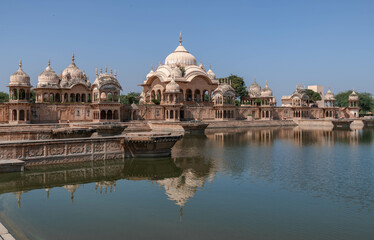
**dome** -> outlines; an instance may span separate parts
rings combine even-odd
[[[264,97],[272,97],[273,93],[272,91],[268,86],[267,82],[266,80],[266,85],[261,91],[261,96]]]
[[[325,100],[336,100],[333,93],[331,92],[330,87],[325,95]]]
[[[148,79],[152,76],[154,75],[153,67],[151,67],[151,69],[149,73],[147,74],[146,79]]]
[[[10,76],[10,82],[9,86],[23,86],[30,87],[30,79],[29,75],[25,73],[22,69],[22,62],[20,59],[19,65],[19,69],[14,73]]]
[[[360,100],[359,99],[359,97],[357,93],[353,90],[351,94],[349,96],[349,100],[356,101]]]
[[[207,75],[208,75],[210,79],[214,80],[216,76],[214,72],[211,70],[211,66],[209,66],[209,70],[207,71]]]
[[[50,88],[59,88],[59,78],[55,71],[54,72],[50,66],[50,61],[49,59],[47,68],[38,76],[38,81],[37,88],[41,88],[45,87]]]
[[[62,76],[64,77],[68,75],[69,74],[72,79],[76,78],[77,79],[83,79],[84,77],[84,75],[82,71],[76,66],[74,60],[75,62],[74,54],[73,52],[72,59],[72,63],[63,71]]]
[[[182,72],[178,67],[174,67],[172,70],[172,76],[176,77],[177,78],[183,77],[182,76]]]
[[[170,66],[173,67],[177,66],[179,67],[183,67],[191,65],[196,65],[196,58],[185,49],[182,44],[182,36],[180,35],[179,45],[175,50],[175,51],[168,55],[165,60],[165,64]]]
[[[232,87],[232,86],[226,83],[222,83],[224,84],[220,84],[214,91],[213,94],[214,96],[218,95],[227,96],[235,96],[236,94],[235,90]]]
[[[255,77],[254,82],[254,83],[250,85],[248,92],[250,97],[257,97],[261,96],[261,89],[260,85],[257,84],[256,79]]]
[[[92,86],[92,87],[96,86],[99,90],[100,89],[104,88],[110,90],[115,90],[119,89],[122,90],[122,88],[117,79],[117,74],[112,75],[112,73],[107,73],[107,72],[105,73],[100,73],[100,75],[97,75],[97,77]]]
[[[166,86],[166,91],[164,92],[169,93],[180,93],[180,87],[178,83],[177,84],[173,78]]]

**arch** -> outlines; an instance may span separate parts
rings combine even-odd
[[[106,120],[106,112],[103,110],[101,110],[100,117],[101,120]]]
[[[60,99],[60,95],[61,94],[57,93],[55,95],[55,100],[56,102],[60,102],[61,100]]]
[[[169,113],[168,115],[169,111],[170,110],[166,110],[166,119],[170,118],[169,117]]]
[[[87,101],[90,102],[91,102],[91,95],[92,94],[88,93]]]
[[[110,92],[108,92],[107,96],[107,100],[111,102],[113,101],[113,94]]]
[[[192,101],[192,90],[191,89],[187,89],[186,92],[186,96],[185,100],[188,101]]]
[[[180,102],[183,102],[184,100],[184,94],[182,93],[184,93],[182,89],[179,91],[181,92],[180,97]]]
[[[79,102],[77,103],[81,102],[81,95],[80,94],[76,94],[76,102]]]
[[[201,93],[199,89],[196,89],[194,93],[194,101],[196,102],[200,102],[201,100]]]
[[[114,110],[113,119],[118,120],[119,118],[118,110]],[[136,116],[136,111],[134,111],[134,115],[132,116]]]
[[[114,92],[113,99],[113,101],[117,102],[118,100],[118,94],[119,96],[118,92]]]
[[[25,100],[26,98],[26,94],[24,89],[20,89],[19,92],[19,100]]]
[[[19,113],[19,121],[24,121],[25,119],[25,114],[24,110],[20,110]]]
[[[49,95],[49,102],[54,102],[54,95],[55,94],[51,93]]]
[[[69,98],[68,100],[68,94],[66,92],[64,95],[64,102],[68,102]]]
[[[223,114],[223,118],[226,118],[226,110],[224,110]]]
[[[159,90],[157,90],[156,97],[157,100],[161,101],[161,96],[162,98],[161,91]]]
[[[12,98],[13,100],[17,100],[18,98],[18,96],[17,89],[13,89]]]
[[[84,94],[81,95],[81,100],[82,102],[86,102],[86,95]]]
[[[13,121],[17,121],[17,110],[14,109],[12,112],[12,119]]]
[[[205,102],[209,102],[210,100],[209,94],[208,90],[203,90],[203,101]]]
[[[49,93],[43,93],[43,102],[48,102],[49,95],[47,94]]]
[[[30,112],[28,109],[26,115],[26,120],[29,121],[30,119]]]
[[[154,100],[155,100],[155,92],[153,89],[151,92],[151,101]]]
[[[106,100],[107,98],[107,96],[105,92],[102,92],[100,95],[100,99],[102,100]]]
[[[71,93],[70,96],[70,102],[75,102],[75,94]]]
[[[112,120],[113,119],[113,115],[111,110],[108,110],[107,113],[107,118],[108,120]]]
[[[174,119],[174,111],[172,110],[170,110],[170,119]]]

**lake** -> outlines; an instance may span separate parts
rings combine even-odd
[[[207,130],[205,135],[187,135],[174,146],[171,158],[114,160],[39,167],[35,167],[22,173],[0,174],[0,220],[18,240],[27,239],[234,239],[361,239],[374,239],[374,130],[333,131],[328,129],[303,129],[295,128],[240,129],[234,130]]]

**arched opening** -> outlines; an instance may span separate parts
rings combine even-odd
[[[118,120],[119,118],[118,110],[114,110],[113,119],[114,119]],[[134,113],[134,117],[136,113],[136,112],[135,110]]]
[[[107,98],[107,96],[105,92],[102,92],[100,96],[101,101],[102,100],[106,100]]]
[[[81,100],[82,102],[86,102],[86,95],[84,94],[81,95]]]
[[[113,101],[117,102],[118,100],[118,93],[116,92],[114,92]]]
[[[89,92],[88,96],[87,100],[89,101],[87,102],[91,102],[91,94]]]
[[[192,101],[192,90],[191,89],[187,89],[186,92],[186,101]]]
[[[112,120],[113,116],[112,115],[112,111],[110,110],[108,110],[107,114],[107,118],[108,120]]]
[[[111,92],[110,91],[107,95],[108,101],[112,102],[113,100],[113,96]]]
[[[49,97],[48,93],[44,93],[43,96],[43,102],[48,102]]]
[[[169,119],[169,113],[168,115],[169,111],[167,109],[166,112],[166,119]]]
[[[68,94],[66,92],[64,95],[64,102],[68,102],[69,98],[68,100]]]
[[[81,102],[81,98],[80,94],[76,94],[76,102],[79,102],[77,103]]]
[[[197,102],[201,102],[201,94],[199,89],[196,89],[194,93],[194,101]]]
[[[203,93],[203,101],[205,102],[209,102],[209,92],[206,90],[204,90]]]
[[[12,98],[13,100],[17,100],[18,98],[18,96],[17,89],[14,89],[12,94]]]
[[[170,110],[170,119],[174,119],[174,111],[172,110]]]
[[[55,97],[55,101],[58,102],[60,102],[60,94],[58,93],[56,93]]]
[[[26,119],[28,122],[30,119],[30,114],[29,110],[27,110]]]
[[[223,117],[224,118],[226,118],[226,110],[224,110]]]
[[[101,110],[100,117],[101,120],[105,120],[106,118],[106,112],[103,110]]]
[[[25,119],[25,114],[24,110],[20,110],[19,115],[19,121],[24,121]]]
[[[155,100],[155,92],[156,91],[152,90],[151,95],[151,101],[154,100]]]
[[[180,98],[180,102],[183,102],[184,101],[184,97],[183,90],[180,90],[181,93]]]
[[[13,121],[17,121],[17,110],[13,110],[12,113],[12,119]]]
[[[161,92],[162,91],[158,90],[157,91],[156,99],[160,101],[161,101]]]
[[[20,100],[25,100],[26,98],[25,90],[24,89],[20,89],[20,93],[19,91],[20,95]]]
[[[75,94],[71,93],[70,96],[70,102],[75,102]]]
[[[51,93],[49,95],[49,102],[54,102],[54,95],[55,94]]]

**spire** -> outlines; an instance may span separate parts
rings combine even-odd
[[[23,68],[22,67],[22,60],[20,60],[19,63],[19,69]]]
[[[182,44],[182,33],[180,32],[179,41],[180,47]]]
[[[101,66],[100,70],[100,74],[102,74],[103,71]]]
[[[151,70],[153,73],[153,63],[151,66]]]
[[[254,83],[256,83],[256,77],[254,77]]]
[[[107,73],[107,65],[105,68],[105,73]]]
[[[266,87],[268,87],[268,83],[266,79]]]
[[[209,70],[211,70],[211,65],[209,65]]]
[[[98,69],[96,67],[96,71],[95,72],[97,77],[98,75]]]
[[[49,57],[48,63],[48,67],[50,67],[50,59]]]
[[[117,73],[115,69],[114,74],[114,75],[117,79]]]
[[[75,59],[74,52],[72,54],[72,63],[74,63]]]
[[[113,74],[112,67],[110,70],[110,74],[112,75]]]

